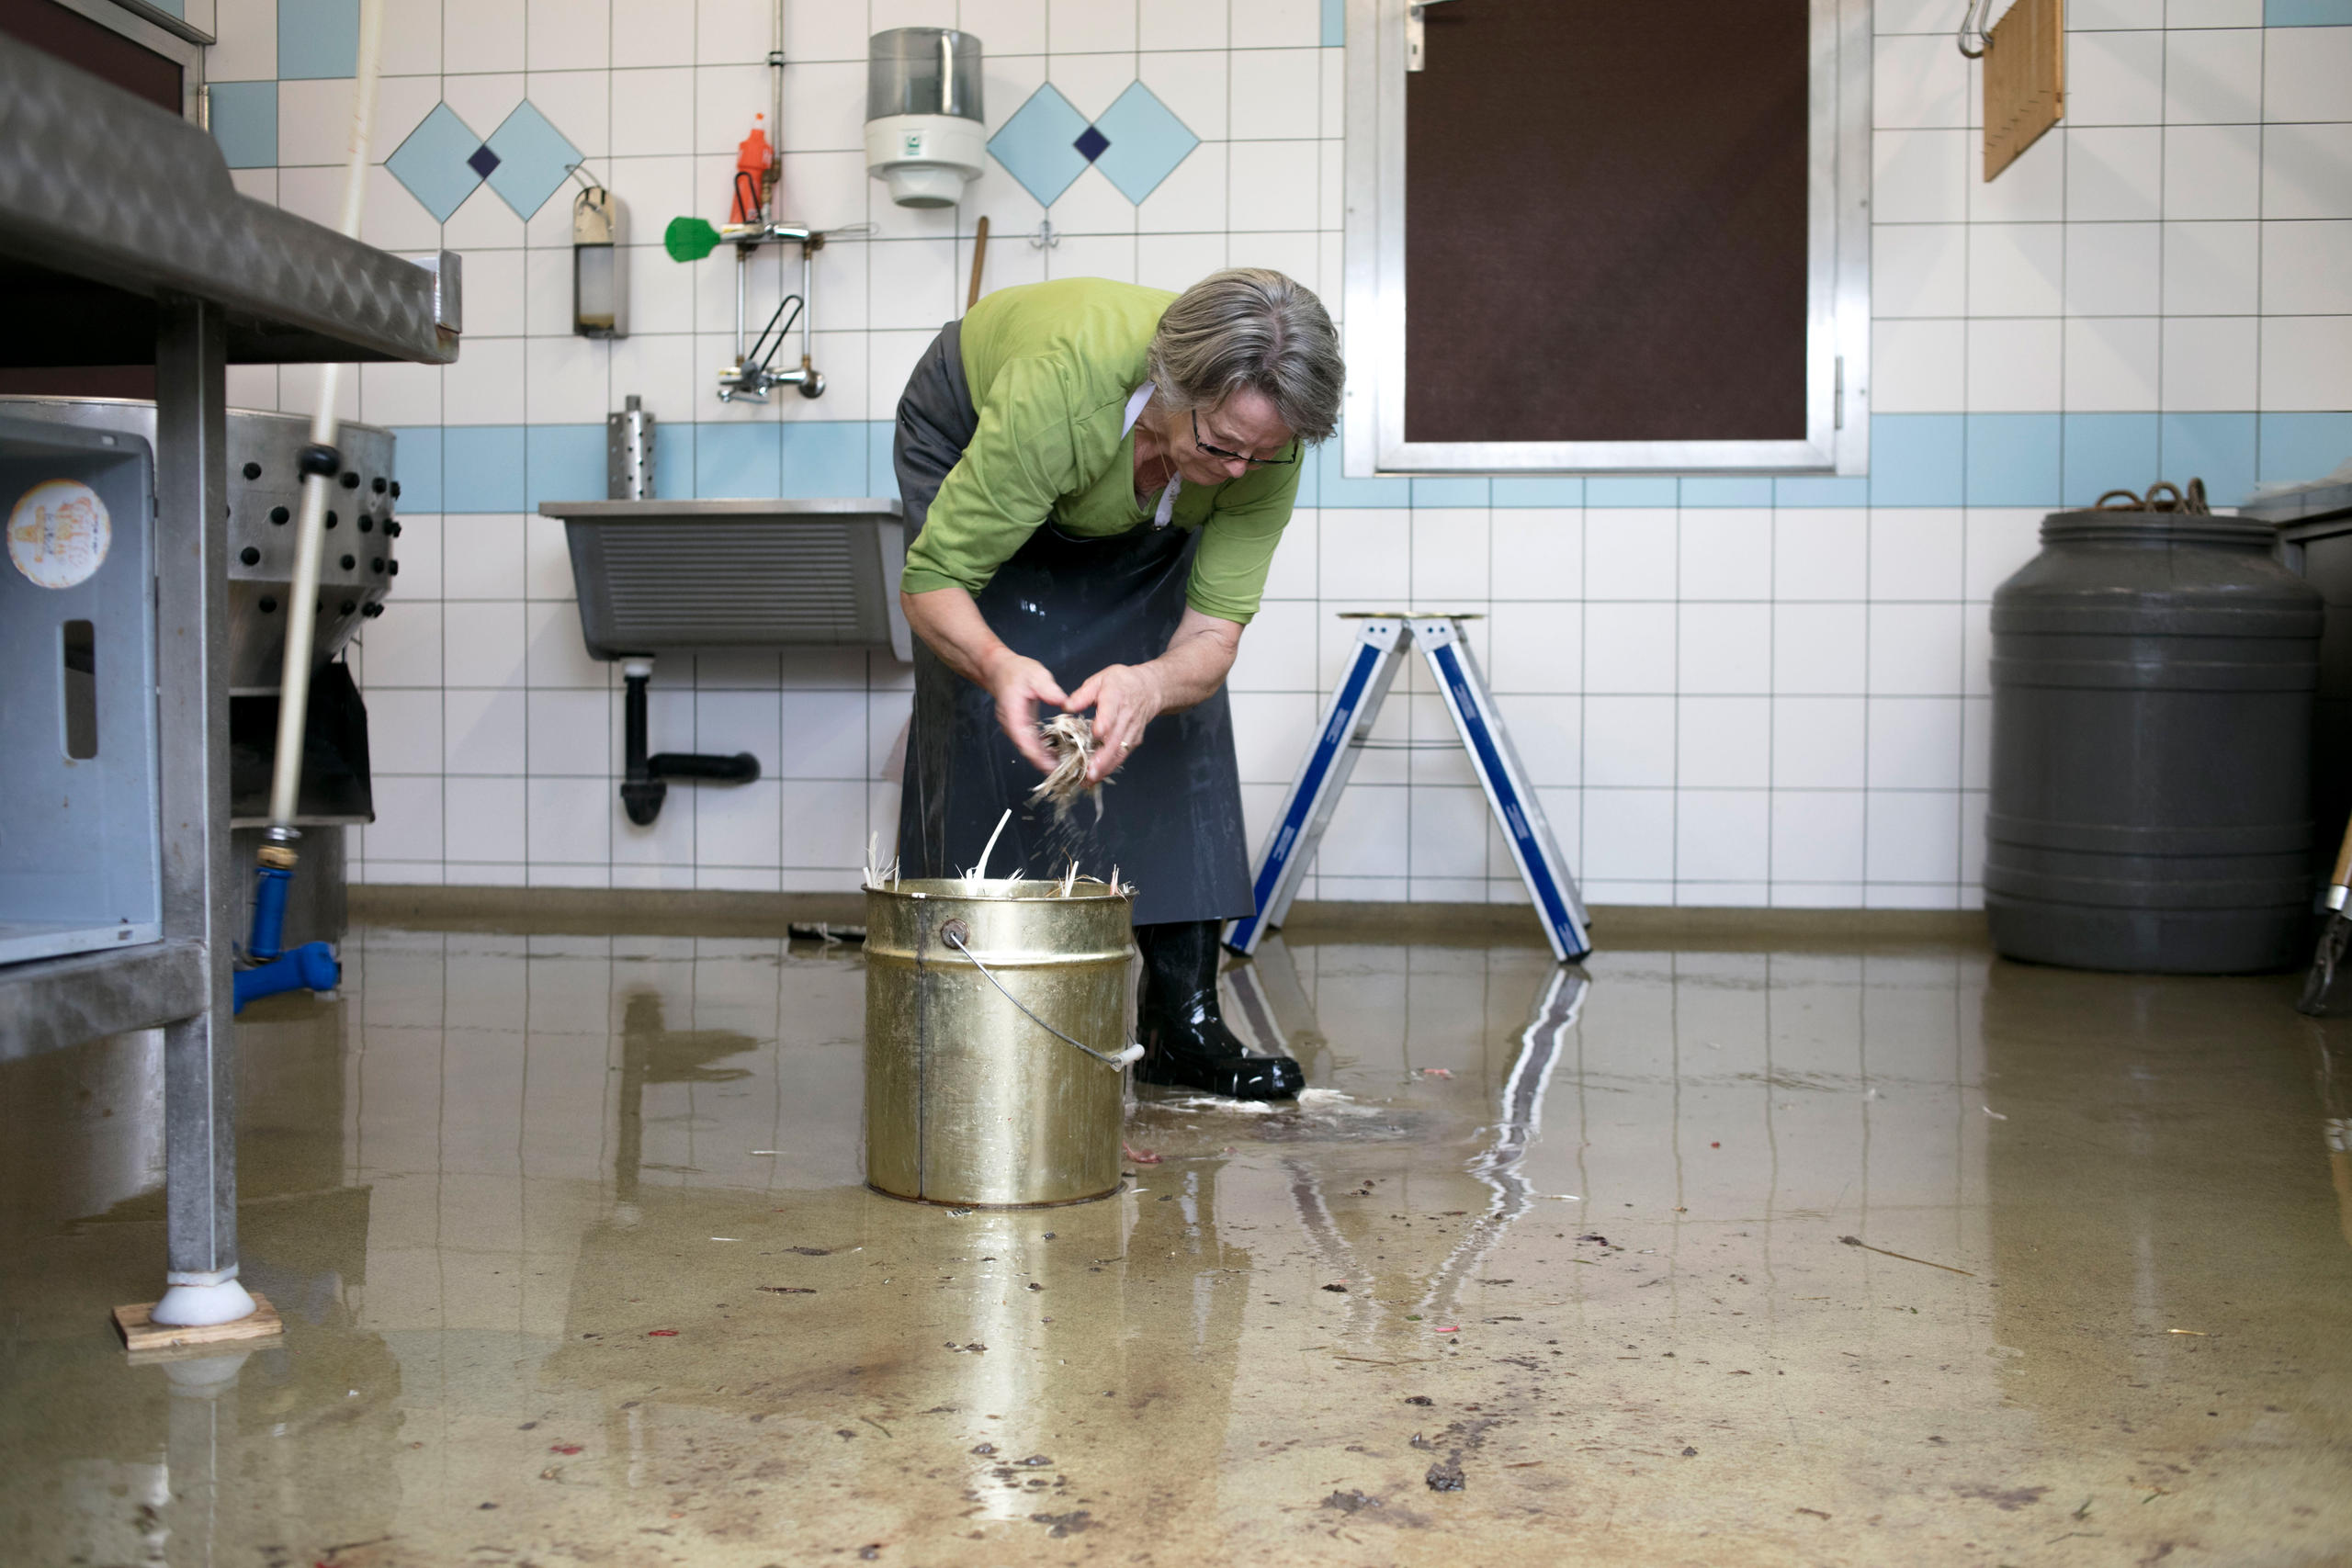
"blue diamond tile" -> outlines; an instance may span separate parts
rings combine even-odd
[[[1078,151],[1075,141],[1089,129],[1086,119],[1050,83],[1038,88],[991,138],[988,145],[991,154],[1041,204],[1050,206],[1088,166],[1088,159]]]
[[[487,140],[485,151],[497,159],[493,170],[484,175],[492,189],[519,216],[528,220],[583,160],[583,156],[527,99],[517,107]]]
[[[1139,204],[1185,159],[1200,141],[1148,87],[1137,80],[1095,121],[1095,129],[1107,139],[1108,148],[1095,162],[1095,166],[1133,202]]]
[[[481,177],[486,179],[494,172],[503,160],[485,144],[467,159],[467,164]]]
[[[436,106],[385,162],[385,166],[439,222],[446,222],[481,183],[481,176],[469,165],[469,160],[482,145],[481,138],[444,103]]]
[[[1091,163],[1095,162],[1110,145],[1108,138],[1094,126],[1090,125],[1076,140],[1073,144],[1076,150]]]

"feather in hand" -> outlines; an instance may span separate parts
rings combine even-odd
[[[1088,785],[1085,775],[1097,745],[1090,718],[1064,713],[1039,726],[1041,736],[1057,759],[1057,766],[1030,794],[1031,804],[1052,803],[1057,821],[1066,821],[1072,804],[1081,793],[1093,800],[1096,820],[1100,821],[1103,806],[1100,784]]]

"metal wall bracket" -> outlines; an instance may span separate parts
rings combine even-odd
[[[1425,67],[1426,43],[1424,13],[1430,5],[1444,4],[1447,0],[1418,0],[1408,6],[1406,17],[1406,70],[1409,73],[1419,73]]]

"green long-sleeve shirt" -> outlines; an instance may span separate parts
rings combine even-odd
[[[1104,279],[1073,278],[1001,289],[981,299],[963,320],[959,346],[978,422],[975,435],[941,486],[920,535],[908,550],[901,587],[913,593],[956,585],[977,593],[1048,517],[1070,534],[1100,537],[1123,533],[1149,519],[1156,501],[1139,504],[1134,490],[1134,436],[1122,429],[1127,400],[1147,379],[1148,345],[1174,294]],[[1171,525],[1203,531],[1187,587],[1187,603],[1204,614],[1245,625],[1256,613],[1275,547],[1293,510],[1303,463],[1261,467],[1216,487],[1182,486],[1172,510]]]

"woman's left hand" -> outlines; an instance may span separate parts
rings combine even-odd
[[[1072,692],[1063,706],[1072,714],[1094,707],[1093,733],[1099,744],[1088,768],[1087,784],[1094,786],[1114,773],[1141,743],[1146,727],[1164,709],[1165,695],[1159,674],[1148,666],[1110,665],[1098,671]]]

